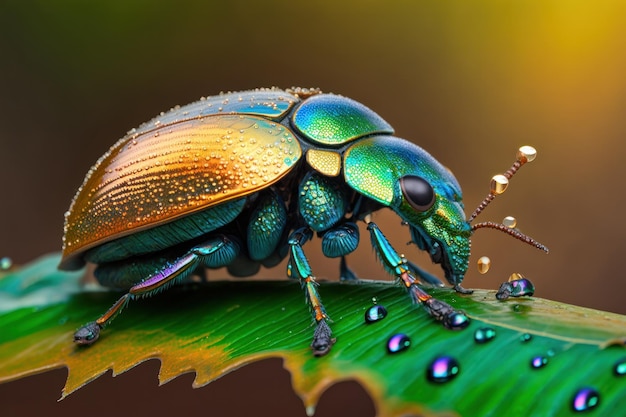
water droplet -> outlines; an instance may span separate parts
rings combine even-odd
[[[523,162],[521,163],[531,162],[536,158],[537,154],[537,152],[535,148],[531,146],[526,145],[519,148],[519,149],[516,156],[518,161]]]
[[[497,174],[492,177],[490,187],[491,185],[491,193],[498,195],[504,193],[508,187],[509,181],[505,176],[501,174]]]
[[[520,338],[521,342],[525,343],[531,341],[532,339],[532,335],[528,333],[525,333],[520,336]]]
[[[405,350],[409,348],[411,343],[410,338],[405,334],[399,333],[394,335],[388,340],[387,345],[387,349],[389,353],[398,353]]]
[[[446,328],[453,330],[459,330],[464,328],[468,326],[470,322],[469,318],[462,312],[454,311],[449,314],[446,318],[443,323]]]
[[[548,363],[548,358],[543,356],[536,356],[531,359],[531,367],[535,369],[538,369],[543,367],[547,365]]]
[[[503,222],[502,222],[506,227],[511,228],[515,228],[517,224],[517,221],[515,217],[511,216],[506,216],[503,220]]]
[[[443,383],[451,380],[460,372],[460,366],[456,359],[449,356],[442,356],[435,359],[428,367],[426,373],[428,381],[429,380],[436,383]]]
[[[481,344],[486,343],[490,341],[494,338],[496,334],[495,329],[488,327],[483,327],[485,328],[480,328],[475,331],[474,335],[474,339],[477,343]]]
[[[615,363],[614,368],[614,374],[617,376],[622,376],[626,375],[626,358],[621,359]]]
[[[491,262],[490,258],[486,256],[483,256],[479,258],[477,262],[478,270],[480,274],[484,274],[487,273],[490,268]]]
[[[589,387],[585,387],[577,391],[573,398],[572,407],[574,411],[579,412],[586,411],[596,407],[599,403],[600,399],[599,393],[594,389]]]
[[[502,283],[496,295],[497,300],[505,300],[510,297],[531,296],[534,294],[535,290],[534,284],[530,280],[526,278],[522,278],[518,279],[515,279],[511,281]]]
[[[520,273],[514,272],[516,273],[513,273],[509,276],[508,281],[509,282],[516,280],[518,280],[524,278],[522,274]]]
[[[365,313],[365,323],[372,323],[377,322],[383,319],[387,316],[387,310],[381,305],[374,305],[367,309]]]
[[[12,267],[13,263],[12,259],[9,257],[5,257],[7,256],[0,258],[0,270],[5,271],[9,270]]]

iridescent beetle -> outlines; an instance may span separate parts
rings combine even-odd
[[[441,285],[441,281],[400,256],[369,217],[369,213],[387,206],[396,212],[409,227],[412,240],[444,269],[446,279],[460,292],[467,292],[460,286],[468,267],[471,232],[478,227],[500,227],[483,223],[470,226],[463,211],[461,190],[455,176],[418,145],[392,136],[393,128],[373,111],[352,99],[315,90],[296,88],[288,90],[268,89],[223,94],[175,108],[131,131],[92,166],[65,216],[64,243],[61,269],[78,269],[87,261],[98,265],[94,274],[102,285],[127,291],[104,315],[75,331],[75,343],[88,346],[97,340],[101,331],[133,298],[149,296],[183,280],[200,269],[226,267],[234,276],[250,276],[262,266],[271,267],[289,255],[287,275],[301,281],[316,324],[311,346],[315,355],[327,354],[333,343],[327,314],[319,296],[315,279],[302,247],[316,233],[321,237],[324,256],[342,258],[340,275],[345,279],[356,279],[343,259],[359,245],[358,220],[367,221],[372,244],[385,268],[405,285],[413,299],[448,328],[465,328],[468,317],[426,293],[417,284]],[[519,232],[506,230],[537,247],[542,246]],[[529,158],[522,153],[512,173]]]

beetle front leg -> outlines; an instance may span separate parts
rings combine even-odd
[[[291,236],[288,242],[290,249],[290,257],[287,270],[287,275],[291,278],[298,278],[300,281],[308,302],[311,308],[313,317],[317,324],[311,345],[314,356],[322,356],[329,352],[336,339],[331,337],[332,332],[327,322],[328,316],[322,303],[317,288],[318,285],[313,275],[308,261],[301,246],[312,237],[310,229],[306,228],[302,228],[294,232]]]
[[[411,270],[416,267],[409,264],[406,258],[398,254],[387,239],[382,233],[375,223],[369,222],[367,227],[370,232],[372,244],[374,248],[385,268],[399,279],[403,283],[414,302],[421,304],[431,316],[444,325],[444,327],[451,329],[461,329],[465,327],[469,324],[469,320],[465,314],[456,310],[448,304],[431,296],[418,286],[418,281],[412,274]]]

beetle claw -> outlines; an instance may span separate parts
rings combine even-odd
[[[84,325],[80,328],[74,333],[74,342],[78,345],[84,346],[88,346],[92,344],[98,340],[101,328],[95,321],[94,322],[90,322]]]

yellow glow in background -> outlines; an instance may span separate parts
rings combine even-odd
[[[624,168],[626,137],[626,2],[619,0],[569,0],[241,1],[151,1],[6,0],[0,3],[0,256],[10,256],[19,264],[61,248],[63,215],[89,167],[125,132],[165,110],[223,90],[239,90],[273,85],[315,87],[349,96],[372,108],[396,128],[397,135],[418,143],[456,173],[463,190],[468,215],[487,193],[491,176],[508,169],[520,144],[533,144],[539,151],[536,161],[522,169],[508,188],[478,219],[500,221],[509,214],[518,218],[518,227],[551,248],[549,256],[492,230],[479,230],[473,238],[471,266],[463,285],[496,289],[514,271],[534,280],[538,296],[625,314],[626,191]],[[294,395],[278,359],[250,365],[200,390],[189,389],[193,376],[187,374],[157,389],[155,379],[158,365],[154,360],[114,379],[104,376],[60,403],[56,403],[66,373],[60,370],[0,386],[3,410],[18,415],[110,415],[123,409],[126,414],[176,415],[199,411],[213,415],[304,415],[302,404]],[[374,415],[373,405],[361,387],[347,381],[323,396],[316,415]],[[408,242],[408,231],[393,214],[380,214],[374,218],[400,251],[438,275],[442,271]],[[369,237],[363,232],[361,247],[348,261],[362,278],[386,278],[369,245]],[[317,277],[335,279],[339,262],[322,258],[318,240],[305,247]],[[491,271],[479,276],[475,262],[485,254],[492,259]],[[283,267],[261,272],[263,276],[283,277]]]
[[[313,86],[354,98],[371,107],[395,127],[397,135],[416,142],[453,170],[462,186],[468,215],[487,193],[491,176],[509,168],[518,145],[533,144],[540,155],[513,179],[510,187],[478,219],[500,221],[508,214],[518,218],[518,227],[552,249],[548,256],[494,231],[479,230],[473,239],[471,267],[464,285],[495,288],[513,272],[520,272],[535,282],[539,296],[625,313],[626,280],[622,273],[626,231],[623,162],[626,148],[626,3],[619,1],[482,1],[200,2],[110,2],[95,4],[68,1],[4,2],[0,7],[0,38],[2,54],[0,108],[0,175],[2,187],[0,254],[21,263],[61,247],[63,214],[87,170],[103,152],[129,129],[176,104],[182,104],[223,91],[269,86]],[[409,235],[392,214],[374,218],[404,254],[441,276],[441,270],[413,247],[404,247]],[[359,275],[370,278],[384,277],[364,235],[359,251],[350,261]],[[308,249],[317,277],[334,279],[338,273],[337,261],[322,258],[316,241]],[[475,264],[481,255],[488,255],[494,264],[487,276],[478,275]],[[265,276],[284,276],[281,268],[264,272]]]

